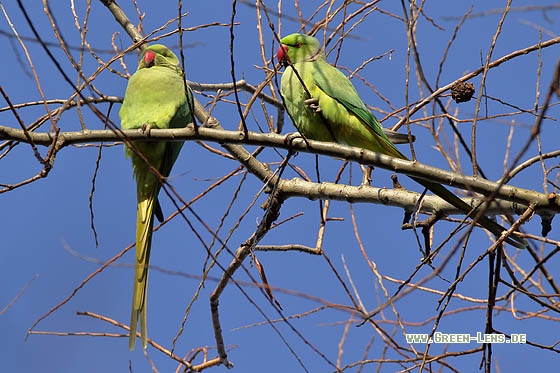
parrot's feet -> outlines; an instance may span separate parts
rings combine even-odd
[[[305,138],[298,132],[292,132],[294,133],[289,133],[285,136],[284,141],[283,141],[285,145],[292,146],[294,141],[298,139],[301,139],[305,141]]]
[[[147,124],[148,123],[143,123],[141,127],[141,131],[147,136],[149,136],[152,128],[151,125]]]
[[[322,111],[319,105],[319,101],[318,98],[309,98],[311,99],[304,100],[304,104],[311,110],[316,113],[320,113]]]

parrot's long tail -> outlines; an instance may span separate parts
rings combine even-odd
[[[468,214],[474,209],[443,186],[439,184],[415,177],[410,177],[415,181],[422,185],[438,196],[457,208]],[[506,229],[494,221],[482,215],[476,222],[499,238]],[[506,238],[506,242],[518,248],[524,249],[528,244],[526,240],[520,237],[511,235]],[[471,216],[477,215],[475,210]]]
[[[138,319],[140,321],[140,330],[143,348],[147,348],[147,326],[146,307],[148,274],[153,225],[154,221],[154,211],[157,201],[157,190],[154,196],[138,201],[137,212],[136,253],[136,257],[131,318],[130,324],[129,349],[133,350],[135,346]]]

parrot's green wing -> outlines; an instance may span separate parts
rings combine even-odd
[[[376,118],[365,105],[359,96],[354,86],[346,76],[338,69],[323,60],[310,62],[314,67],[311,72],[316,85],[323,93],[340,103],[348,112],[361,120],[362,125],[365,124],[368,132],[373,132],[373,135],[379,144],[382,150],[378,149],[370,149],[396,157],[406,159],[406,158],[395,146],[388,138],[383,131],[382,127]],[[337,107],[330,108],[334,105],[328,105],[320,108],[324,111],[323,115],[329,120],[330,110],[341,111]],[[351,145],[346,141],[343,135],[342,141]],[[341,115],[336,112],[333,116]]]
[[[190,110],[192,106],[192,94],[189,88],[186,93],[182,73],[179,67],[177,57],[164,45],[153,45],[145,49],[137,71],[129,80],[120,114],[122,129],[135,129],[147,127],[163,129],[184,127],[193,120]],[[183,142],[135,142],[125,148],[127,156],[131,158],[137,185],[137,200],[136,261],[130,329],[129,349],[134,350],[138,320],[140,320],[140,329],[143,347],[147,348],[147,329],[146,308],[147,284],[154,214],[162,221],[163,216],[158,201],[158,196],[161,186],[160,178],[151,170],[150,165],[164,178],[168,177],[182,147]]]

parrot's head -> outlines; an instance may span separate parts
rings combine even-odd
[[[278,60],[285,66],[289,64],[288,62],[295,63],[313,60],[322,55],[321,50],[321,46],[318,40],[314,37],[302,34],[298,34],[294,33],[284,37],[280,40],[281,44],[278,50],[277,55]]]
[[[141,60],[139,64],[138,69],[146,68],[150,68],[154,66],[167,67],[180,72],[179,61],[176,55],[169,49],[165,46],[160,44],[155,44],[149,46],[144,49]]]

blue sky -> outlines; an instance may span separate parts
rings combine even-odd
[[[94,147],[67,147],[60,152],[49,177],[0,195],[2,210],[0,265],[0,310],[33,278],[37,277],[17,302],[0,315],[2,371],[76,372],[123,371],[147,372],[152,370],[140,347],[129,353],[127,337],[31,335],[23,340],[34,322],[70,294],[93,270],[134,242],[136,197],[131,167],[120,145],[104,148],[92,199],[99,244],[97,248],[91,228],[89,201],[98,149]],[[304,341],[284,322],[275,323],[297,358],[291,353],[277,333],[268,325],[251,326],[265,321],[252,303],[234,286],[228,286],[220,300],[220,316],[230,359],[239,372],[331,371],[350,314],[329,308],[289,322],[305,337]],[[151,264],[161,269],[150,272],[148,320],[149,336],[168,348],[180,326],[187,305],[195,293],[207,253],[184,221],[176,218],[154,234]],[[359,74],[398,109],[405,105],[406,29],[400,20],[380,12],[373,12],[345,39],[337,64],[354,71],[365,60],[393,50],[391,54],[368,64]],[[123,333],[122,329],[75,313],[86,310],[129,324],[133,254],[129,252],[114,265],[92,279],[67,303],[36,326],[37,331],[62,332]],[[271,283],[287,317],[314,310],[321,303],[289,292],[299,292],[344,306],[351,302],[325,259],[296,252],[272,253],[256,253]],[[422,259],[412,231],[401,231],[402,210],[368,203],[353,206],[365,251],[382,275],[404,281]],[[345,264],[366,308],[371,310],[386,300],[354,237],[348,203],[333,202],[329,216],[345,218],[343,222],[329,222],[323,249],[346,283]],[[186,77],[200,83],[231,83],[228,27],[217,26],[184,33]],[[416,35],[427,81],[434,83],[440,59],[458,21],[445,16],[462,16],[472,5],[474,14],[492,9],[483,2],[428,1],[424,10],[443,30],[421,18]],[[522,114],[481,121],[478,128],[478,158],[490,180],[503,175],[507,138],[513,119],[516,125],[510,152],[515,155],[530,135],[535,116]],[[501,13],[466,20],[451,50],[440,80],[442,86],[482,66]],[[171,175],[171,185],[188,201],[239,164],[210,153],[194,143],[186,143]],[[537,52],[511,60],[488,74],[486,94],[530,111],[534,105],[539,60]],[[513,12],[509,14],[494,50],[494,59],[538,42],[540,25],[544,41],[560,33],[556,12]],[[238,3],[235,32],[236,76],[256,85],[263,81],[254,7]],[[0,69],[0,83],[14,104],[41,99],[22,49],[14,38],[1,34],[0,44],[10,68]],[[262,243],[314,245],[318,223],[318,203],[295,197],[285,202],[280,220],[302,211],[305,215],[270,232]],[[210,358],[216,354],[208,299],[216,283],[209,279],[192,309],[174,353],[184,356],[193,348],[208,346]],[[112,57],[111,38],[117,32],[117,47],[125,49],[131,41],[101,2],[93,1],[86,39],[105,62]],[[494,345],[494,366],[504,371],[526,371],[537,366],[546,368],[557,362],[557,354],[528,345]],[[546,345],[558,341],[557,322],[535,318],[519,320],[506,310],[495,312],[495,328],[508,333],[526,333],[529,340]],[[47,99],[67,99],[73,92],[36,42],[25,40]],[[20,144],[0,161],[0,184],[13,184],[34,176],[41,168],[28,145]],[[360,361],[373,337],[369,358],[379,358],[384,343],[371,325],[349,326],[341,365]],[[215,229],[242,179],[240,173],[192,206],[204,220]],[[184,26],[191,27],[212,22],[230,22],[231,1],[184,2]],[[436,313],[439,295],[417,291],[394,303],[402,320],[419,324]],[[447,333],[484,333],[485,309],[478,309],[444,317],[437,330]],[[177,14],[176,3],[140,1],[144,30],[149,33]],[[220,234],[224,239],[263,185],[249,174]],[[446,159],[438,152],[425,125],[413,125],[419,161],[448,170]],[[70,2],[49,2],[64,39],[71,45],[80,45],[80,37],[75,27]],[[233,251],[251,235],[262,217],[262,194],[229,240],[228,247]],[[457,292],[473,298],[486,298],[488,266],[484,261],[459,286]],[[549,86],[560,53],[557,45],[541,51],[540,104]],[[93,83],[106,95],[123,96],[126,79],[105,69]],[[379,119],[394,110],[370,88],[354,78],[359,93]],[[542,168],[534,165],[514,180],[512,185],[543,192]],[[46,41],[57,42],[42,7],[26,5],[34,24]],[[225,129],[236,129],[239,120],[234,104],[220,102],[213,113]],[[557,150],[560,133],[556,120],[546,120],[542,132],[542,152]],[[463,263],[470,263],[491,245],[481,229],[474,232]],[[424,285],[445,292],[460,260],[455,253],[441,275]],[[15,1],[3,6],[20,36],[33,36]],[[402,329],[391,325],[396,317],[388,307],[375,321],[405,346]],[[280,317],[261,292],[250,286],[244,287],[250,297],[271,320]],[[342,161],[321,156],[320,168],[323,181],[333,181]],[[151,347],[147,350],[159,372],[174,371],[177,364]],[[462,372],[478,368],[481,353],[448,360]],[[62,131],[80,130],[80,119],[74,109],[64,114],[59,124]],[[315,163],[313,155],[300,153],[291,161],[313,178]],[[481,114],[499,115],[517,110],[494,101],[483,102]],[[475,100],[459,105],[450,102],[448,110],[463,119],[472,117]],[[45,113],[46,108],[40,105],[18,111],[26,125]],[[262,22],[268,59],[278,47],[266,22]],[[265,125],[259,103],[247,121],[250,131]],[[283,35],[300,31],[300,23],[285,18],[276,28]],[[374,185],[391,187],[390,171],[374,170]],[[519,295],[514,306],[532,313],[541,309],[532,301]],[[55,56],[75,82],[77,75],[60,49],[54,47]],[[83,119],[88,129],[102,129],[104,124],[86,109]],[[398,2],[379,2],[379,9],[401,16],[402,11]],[[440,222],[436,227],[436,243],[454,227],[454,223]],[[0,112],[0,126],[19,127],[11,112]],[[430,321],[420,326],[406,325],[408,333],[429,333],[434,323]],[[260,160],[279,163],[285,153],[266,150]],[[535,263],[524,251],[516,262],[527,272]],[[138,20],[131,1],[119,2],[134,24]],[[352,182],[348,170],[341,181],[359,184],[359,167],[352,165]],[[416,79],[411,73],[410,102],[420,99]],[[90,75],[99,65],[87,54],[83,73]],[[540,234],[540,220],[535,218],[524,227],[529,233]],[[138,55],[131,53],[125,57],[129,72],[134,72]],[[212,238],[190,214],[186,214],[207,242]],[[449,310],[473,306],[472,302],[454,299]],[[383,373],[406,368],[406,363],[381,366]],[[160,40],[179,52],[176,35]],[[546,263],[552,276],[560,264],[557,256]],[[285,15],[297,16],[291,1],[281,7]],[[175,210],[167,197],[161,197],[165,215]],[[421,188],[403,176],[399,180],[410,189],[421,192]],[[460,131],[470,140],[470,123],[460,123]],[[439,265],[453,245],[446,246],[433,264]],[[472,173],[464,153],[460,153],[464,173]],[[259,278],[254,265],[248,261],[244,265],[254,278]],[[449,346],[450,351],[478,347],[474,344]],[[424,266],[414,280],[430,275],[431,269]],[[538,155],[535,142],[523,159]],[[560,240],[559,229],[555,224],[549,238]],[[391,117],[382,123],[388,128],[400,119]],[[556,119],[560,113],[554,105],[547,114]],[[235,279],[249,281],[248,275],[239,270]],[[383,280],[390,295],[398,286]],[[118,124],[118,104],[111,113],[111,119]],[[12,34],[3,16],[0,30]],[[315,7],[302,8],[304,17],[310,17]],[[295,131],[287,117],[284,133]],[[224,253],[220,264],[228,265],[232,258]],[[536,245],[546,255],[553,247]],[[445,346],[437,345],[429,353],[440,353]],[[212,100],[200,94],[196,96],[203,104]],[[76,4],[77,13],[83,18],[83,4]],[[221,277],[221,271],[215,267],[210,276]],[[124,72],[118,61],[110,67]],[[478,92],[480,76],[472,80]],[[276,2],[266,2],[269,9],[276,9]],[[533,3],[516,1],[518,8]],[[506,248],[510,256],[517,254],[512,247]],[[177,27],[174,23],[158,36]],[[506,2],[493,2],[493,6],[502,7]],[[363,371],[378,369],[373,363]],[[389,358],[403,358],[391,351]],[[286,178],[298,176],[289,170]],[[39,131],[48,131],[48,122]]]

